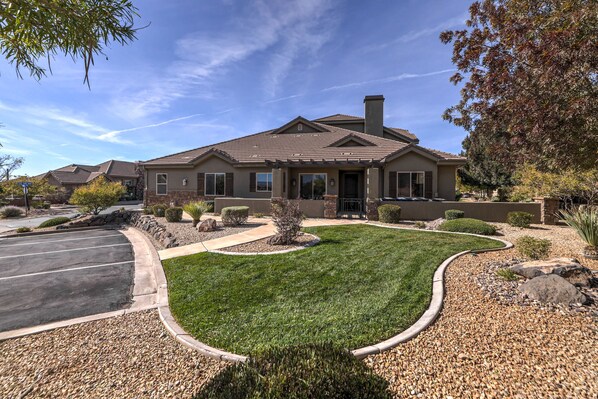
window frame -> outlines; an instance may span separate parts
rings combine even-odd
[[[272,192],[273,180],[272,172],[256,172],[256,181],[255,179],[256,187],[256,192]],[[270,188],[265,190],[260,190],[259,187],[259,175],[269,175],[269,184]],[[266,181],[266,186],[268,186],[268,178]]]
[[[425,171],[417,170],[419,171],[397,171],[396,185],[396,189],[397,197],[416,198],[421,198],[425,197],[426,189],[426,184]],[[413,196],[413,187],[412,174],[422,174],[423,177],[422,186],[423,195],[417,197]],[[409,174],[409,191],[410,195],[406,196],[400,195],[400,179],[399,174]]]
[[[156,173],[156,195],[168,195],[168,173]],[[166,182],[164,183],[159,183],[158,178],[159,175],[164,175],[166,178]],[[165,188],[165,192],[163,193],[159,193],[158,186],[164,186]]]
[[[224,172],[211,172],[209,173],[204,173],[204,195],[209,196],[218,197],[222,197],[226,196],[226,173]],[[223,192],[223,194],[216,194],[216,186],[217,184],[216,179],[216,175],[223,175],[224,179]],[[207,176],[209,175],[214,175],[214,194],[208,194],[207,189]]]
[[[312,173],[299,173],[298,186],[298,198],[301,198],[301,188],[302,186],[301,181],[301,177],[304,175],[324,175],[325,177],[325,191],[322,196],[326,196],[328,191],[328,174],[325,172],[317,173],[319,172],[316,172]],[[313,198],[314,196],[314,180],[312,180],[312,185],[311,194],[312,198],[306,199],[309,200],[316,200]]]

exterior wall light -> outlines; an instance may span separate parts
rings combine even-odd
[[[295,178],[294,178],[291,180],[291,184],[294,188],[297,184],[297,182]]]
[[[183,186],[187,186],[188,182],[188,179],[186,178],[184,178],[182,182]]]
[[[330,180],[330,186],[333,186],[331,187],[335,186],[335,180],[336,179],[332,178]]]

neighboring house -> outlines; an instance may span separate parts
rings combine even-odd
[[[130,197],[134,197],[135,189],[139,176],[136,172],[136,163],[114,160],[110,160],[95,166],[89,165],[72,164],[58,169],[49,171],[36,177],[47,179],[50,184],[62,188],[68,195],[78,187],[89,183],[95,179],[101,176],[112,182],[121,182],[127,189]]]
[[[215,200],[216,211],[224,206],[245,204],[251,207],[253,212],[268,212],[269,200],[274,197],[302,199],[301,206],[308,217],[336,217],[337,212],[357,212],[373,214],[380,199],[455,199],[456,168],[467,161],[463,157],[418,146],[419,139],[407,130],[383,126],[383,96],[365,96],[365,118],[338,114],[313,120],[297,117],[279,128],[143,162],[146,176],[145,196],[147,204],[164,203],[181,204],[191,200]]]

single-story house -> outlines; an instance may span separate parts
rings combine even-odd
[[[456,168],[466,163],[464,157],[420,146],[418,138],[408,130],[383,126],[384,96],[365,96],[365,117],[337,114],[312,120],[299,116],[278,128],[143,162],[146,183],[144,197],[147,204],[163,203],[179,205],[192,200],[214,200],[217,211],[224,206],[246,204],[255,212],[268,212],[271,198],[301,199],[301,206],[308,217],[335,217],[342,212],[368,213],[373,216],[380,199],[455,199]]]
[[[61,168],[49,171],[36,177],[46,179],[50,184],[63,189],[65,193],[70,195],[76,188],[89,183],[95,179],[101,176],[112,182],[119,182],[125,186],[130,194],[130,196],[134,196],[135,190],[139,176],[136,171],[136,163],[116,160],[110,160],[97,165],[91,165],[73,164],[65,166]]]

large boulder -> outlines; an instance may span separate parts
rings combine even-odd
[[[215,219],[209,218],[202,221],[197,226],[197,230],[200,232],[206,232],[215,231],[217,228],[217,223]]]
[[[580,264],[576,259],[568,258],[555,258],[548,260],[530,261],[517,264],[510,267],[513,272],[529,279],[544,275],[555,274],[565,279],[573,285],[587,287],[593,286],[596,282],[592,275],[591,270]]]
[[[521,292],[529,298],[543,303],[564,304],[568,305],[578,303],[585,304],[588,300],[586,296],[582,293],[572,284],[563,278],[555,274],[549,274],[536,277],[530,280],[518,287]]]

